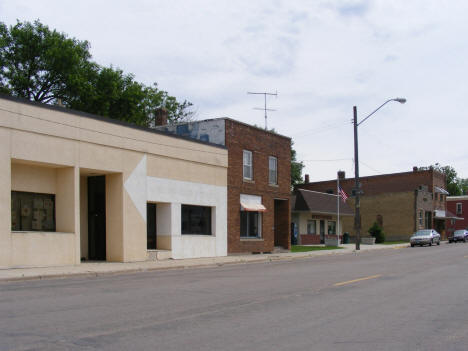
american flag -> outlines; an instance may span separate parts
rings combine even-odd
[[[348,196],[345,191],[341,188],[341,185],[339,188],[339,194],[345,203],[346,201],[348,197]]]

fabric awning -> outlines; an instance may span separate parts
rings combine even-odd
[[[264,212],[267,210],[266,209],[262,202],[261,196],[245,194],[240,194],[240,197],[241,211],[247,211]]]
[[[435,186],[434,189],[435,187],[435,192],[438,193],[440,193],[445,195],[449,195],[449,192],[444,189],[443,189],[439,187]]]
[[[241,202],[241,211],[250,211],[261,212],[265,212],[266,210],[265,206],[261,205],[263,204],[245,202]]]

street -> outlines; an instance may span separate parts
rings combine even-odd
[[[289,261],[231,265],[219,267],[161,271],[90,278],[74,278],[0,283],[0,350],[298,350],[445,350],[468,350],[468,244],[443,244],[439,246],[378,250],[352,254],[323,256]]]

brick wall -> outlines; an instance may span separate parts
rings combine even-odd
[[[468,228],[468,198],[455,198],[453,199],[448,198],[446,204],[447,210],[458,217],[463,218],[463,220],[457,220],[452,224],[451,220],[446,220],[446,227],[450,233],[455,230],[464,229]],[[461,202],[462,206],[462,213],[458,214],[456,210],[456,204]]]
[[[445,209],[445,197],[441,200],[435,198],[432,193],[436,186],[445,189],[445,175],[433,170],[425,170],[381,175],[360,178],[363,194],[361,198],[361,236],[368,235],[367,231],[373,223],[377,221],[377,215],[381,215],[383,219],[383,227],[387,240],[407,240],[418,227],[418,209],[431,212],[436,209]],[[336,180],[332,180],[298,185],[299,188],[325,192],[330,189],[336,194]],[[354,178],[340,179],[340,184],[345,191],[351,195],[354,187]],[[344,218],[343,231],[355,235],[354,218]],[[354,199],[350,196],[347,203],[354,209]],[[419,189],[420,185],[427,186],[427,190]]]
[[[372,196],[365,196],[361,197],[361,237],[365,236],[369,236],[368,230],[377,220],[377,216],[380,215],[382,220],[383,230],[386,236],[386,240],[408,240],[414,231],[416,218],[415,209],[415,191],[410,192],[390,193],[380,194]],[[355,234],[354,225],[354,217],[343,217],[343,232],[349,232],[354,241]],[[354,199],[350,198],[346,201],[349,201],[348,205],[354,208]]]
[[[275,245],[275,216],[276,220],[277,243],[286,248],[290,249],[290,205],[289,201],[290,191],[290,139],[273,133],[232,120],[226,119],[226,146],[228,150],[228,253],[255,252],[271,252]],[[261,196],[263,205],[268,209],[262,215],[262,239],[240,239],[240,194],[245,194]],[[252,151],[253,174],[253,181],[243,181],[243,150]],[[277,158],[278,178],[278,184],[274,186],[268,184],[268,156],[273,156]],[[277,207],[275,212],[275,199],[285,200],[276,202]]]

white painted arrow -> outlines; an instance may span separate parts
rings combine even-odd
[[[130,176],[126,181],[124,185],[125,190],[126,190],[143,219],[146,223],[146,214],[147,192],[147,157],[145,154],[132,172]]]

